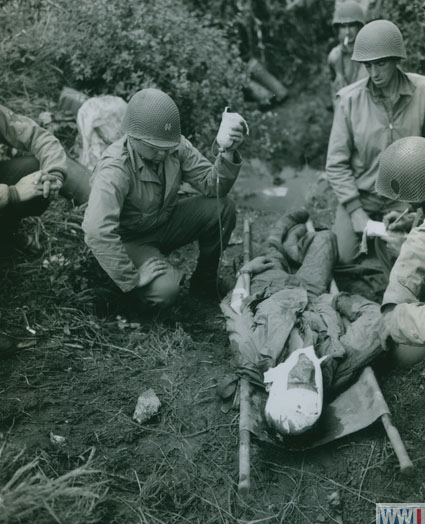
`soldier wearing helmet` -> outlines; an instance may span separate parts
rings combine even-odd
[[[403,72],[399,66],[400,60],[407,58],[402,35],[396,25],[387,20],[376,20],[365,25],[358,34],[354,45],[353,60],[364,64],[369,73],[368,77],[342,89],[338,94],[335,114],[329,142],[326,167],[327,176],[339,202],[336,213],[334,229],[337,236],[340,259],[343,263],[350,263],[358,256],[360,235],[364,232],[369,219],[381,221],[386,214],[394,210],[404,210],[405,204],[376,194],[375,187],[380,155],[388,145],[403,137],[413,135],[423,136],[425,129],[425,76]],[[379,247],[382,256],[386,259],[385,244]]]
[[[336,5],[333,20],[333,26],[337,34],[339,44],[331,50],[328,56],[328,61],[332,82],[332,97],[334,103],[335,101],[337,92],[342,88],[367,76],[367,71],[362,63],[351,60],[355,40],[358,33],[365,23],[365,15],[360,5],[355,0],[350,0]]]
[[[235,207],[226,196],[238,176],[242,160],[236,148],[243,140],[242,116],[228,128],[226,138],[230,145],[212,164],[181,134],[179,111],[174,101],[165,93],[157,89],[143,89],[135,94],[129,102],[123,121],[124,136],[106,150],[94,170],[91,192],[83,224],[86,242],[105,271],[124,292],[134,291],[145,306],[168,307],[177,299],[183,274],[166,260],[165,255],[187,243],[198,240],[200,252],[197,266],[191,281],[191,291],[196,294],[217,292],[216,279],[221,247],[226,247],[235,223]],[[187,182],[202,195],[179,200],[178,193],[181,182]]]
[[[388,285],[383,298],[382,309],[385,327],[382,337],[384,344],[388,345],[391,341],[397,343],[396,356],[403,364],[412,364],[425,357],[425,308],[424,304],[425,280],[425,225],[423,221],[423,210],[425,202],[425,138],[414,136],[397,140],[382,153],[376,187],[377,192],[385,197],[413,204],[418,209],[413,227],[401,247],[400,253],[392,269]],[[406,225],[412,226],[408,219],[399,221],[392,229],[405,229]]]

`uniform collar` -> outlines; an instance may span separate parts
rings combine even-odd
[[[126,148],[128,152],[129,159],[132,167],[138,178],[143,181],[161,183],[160,179],[150,163],[146,161],[139,155],[135,152],[131,145],[130,141],[127,136],[124,142]],[[170,155],[178,151],[178,146],[170,150],[169,156]],[[167,162],[167,159],[164,161]]]
[[[143,158],[135,152],[131,145],[130,141],[127,136],[125,141],[125,145],[128,152],[129,157],[131,165],[138,178],[143,181],[154,182],[160,182],[156,174],[149,164],[145,162]]]

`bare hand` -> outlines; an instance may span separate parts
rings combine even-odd
[[[151,282],[156,278],[166,273],[168,266],[165,260],[154,257],[152,257],[140,266],[138,270],[139,272],[139,281],[137,287],[143,287],[147,285]]]
[[[45,172],[41,172],[41,182],[43,185],[43,197],[53,199],[57,197],[62,186],[62,182],[57,176]]]
[[[408,234],[402,232],[394,231],[388,231],[385,239],[388,252],[395,258],[399,256],[402,244],[403,244]]]
[[[254,275],[261,273],[269,269],[274,269],[274,263],[272,259],[266,256],[259,256],[244,265],[241,269],[241,273],[248,273]]]
[[[370,219],[368,215],[363,209],[364,208],[359,208],[357,209],[351,213],[350,217],[352,222],[353,228],[356,233],[363,233],[364,230],[369,219]]]
[[[232,127],[229,131],[229,138],[233,141],[232,145],[228,148],[229,151],[233,151],[237,149],[242,143],[244,139],[244,134],[245,128],[242,122],[237,124],[232,126]]]
[[[15,185],[18,194],[21,201],[27,201],[39,196],[43,196],[43,187],[41,183],[41,177],[42,173],[39,171],[26,175],[26,176],[20,179]]]
[[[412,212],[413,213],[408,213],[403,216],[395,224],[394,222],[400,217],[402,213],[397,211],[391,211],[384,216],[383,222],[386,227],[388,231],[401,231],[408,232],[411,228],[415,219],[416,213]]]

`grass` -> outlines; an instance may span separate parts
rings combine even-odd
[[[50,466],[48,457],[37,457],[28,462],[21,465],[26,450],[22,450],[16,454],[8,452],[7,445],[3,444],[0,453],[0,466],[2,473],[2,482],[0,488],[0,523],[9,524],[31,522],[36,522],[42,524],[52,522],[61,523],[68,522],[94,524],[100,521],[100,515],[96,516],[96,506],[101,505],[107,494],[107,489],[104,481],[99,480],[99,471],[92,469],[89,463],[83,465],[61,475],[53,475],[46,473],[43,462]]]
[[[379,425],[331,447],[302,454],[252,444],[252,495],[245,501],[237,494],[238,456],[238,412],[221,413],[215,386],[231,370],[227,335],[217,306],[199,303],[185,292],[178,306],[167,315],[151,316],[140,315],[106,278],[84,246],[80,224],[82,212],[59,200],[40,220],[26,221],[25,228],[38,230],[43,253],[36,255],[16,253],[1,260],[2,274],[0,300],[2,331],[24,343],[13,358],[4,360],[0,369],[2,400],[0,407],[0,444],[13,446],[14,454],[2,455],[1,481],[2,499],[23,521],[75,523],[76,507],[83,522],[193,524],[316,523],[318,515],[327,522],[337,522],[341,512],[345,522],[370,521],[375,501],[421,499],[421,481],[406,484],[396,476],[396,462]],[[388,402],[394,406],[394,418],[404,433],[418,445],[423,427],[404,418],[413,394],[417,409],[423,410],[422,397],[415,396],[424,377],[414,370],[408,373],[413,389],[407,389],[401,372],[391,378],[400,394],[394,399],[387,393]],[[163,405],[159,415],[141,426],[131,419],[139,393],[153,387]],[[175,255],[189,271],[197,256],[193,246]],[[28,306],[27,318],[36,335],[27,333],[19,307]],[[336,511],[327,498],[337,490],[342,506]],[[57,447],[48,440],[51,433],[65,437],[65,443]],[[254,243],[266,227],[254,227]],[[238,246],[227,252],[227,260],[238,254]],[[20,522],[8,508],[8,522]],[[420,472],[425,463],[416,461]],[[261,224],[271,217],[260,216]]]

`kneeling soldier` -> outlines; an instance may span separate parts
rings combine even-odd
[[[242,117],[228,128],[229,148],[218,156],[213,165],[181,134],[179,111],[174,101],[161,90],[149,88],[137,92],[129,102],[123,122],[124,136],[107,149],[95,168],[90,196],[83,224],[86,242],[102,267],[123,292],[134,291],[145,306],[167,307],[173,304],[178,295],[183,274],[165,259],[165,255],[180,247],[197,239],[199,243],[199,256],[197,266],[191,280],[191,291],[195,294],[215,294],[216,288],[217,272],[221,249],[226,247],[235,224],[235,206],[226,196],[238,176],[242,160],[236,149],[243,141],[244,126]],[[182,182],[188,183],[202,195],[179,199],[178,190]]]

